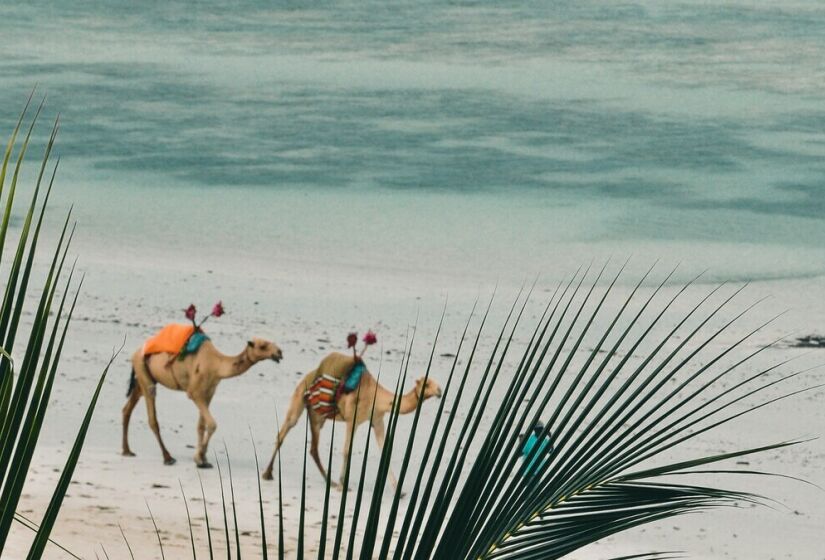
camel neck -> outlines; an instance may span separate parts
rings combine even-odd
[[[218,371],[218,376],[223,379],[234,377],[242,374],[249,370],[253,363],[249,356],[246,347],[242,352],[235,356],[229,356],[218,353],[220,364]]]
[[[419,395],[417,390],[414,387],[412,390],[402,396],[401,399],[399,409],[399,414],[408,414],[416,410],[419,402]]]

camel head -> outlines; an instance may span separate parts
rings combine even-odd
[[[442,392],[441,388],[437,382],[430,378],[426,378],[426,386],[424,377],[421,377],[416,380],[415,391],[416,395],[422,395],[422,385],[423,387],[423,399],[426,400],[432,397],[439,398],[442,396]]]
[[[247,342],[247,352],[252,362],[256,363],[260,361],[270,359],[276,362],[280,362],[283,357],[283,354],[280,348],[272,342],[258,338],[253,338]]]

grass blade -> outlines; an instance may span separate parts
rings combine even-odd
[[[215,462],[218,471],[222,508],[225,533],[225,537],[227,560],[231,560],[231,546],[230,535],[228,525],[228,517],[227,513],[225,495],[221,470],[220,463],[217,453],[215,453]]]
[[[196,560],[196,549],[194,539],[193,527],[187,500],[181,481],[179,479],[179,484],[184,505],[185,505],[187,520],[190,536],[191,547],[193,556],[193,560]]]
[[[134,554],[129,542],[121,525],[119,523],[118,526],[121,533],[122,537],[130,555],[131,560],[135,560]],[[105,553],[105,548],[104,550],[104,555]],[[108,558],[108,555],[105,556]]]
[[[147,510],[148,510],[154,529],[158,542],[158,544],[162,560],[165,560],[165,556],[161,536],[153,514],[147,500],[146,502]]]
[[[319,543],[318,552],[318,560],[324,560],[325,556],[327,531],[328,531],[329,507],[329,502],[332,474],[332,460],[334,444],[335,424],[337,424],[333,418],[330,440],[330,445],[327,469],[327,475],[325,483],[325,487],[324,502],[322,511],[321,530],[318,542]],[[341,518],[337,521],[341,523]]]
[[[227,459],[228,472],[230,484],[230,491],[232,508],[234,527],[235,534],[236,554],[237,560],[241,560],[240,533],[238,524],[235,498],[234,491],[234,486],[232,474],[231,463],[227,447],[224,440],[224,447]]]
[[[303,560],[305,543],[305,522],[306,500],[306,482],[308,445],[309,427],[309,416],[307,413],[305,421],[305,440],[302,471],[302,482],[300,506],[299,521],[298,535],[296,557],[299,560]]]
[[[268,558],[266,535],[265,520],[263,507],[262,492],[260,478],[256,476],[258,495],[260,518],[262,541],[262,556],[263,560],[267,560]],[[249,431],[255,458],[256,472],[259,472],[259,465],[256,446],[255,447],[254,436],[250,426]]]
[[[214,557],[213,552],[213,545],[211,535],[211,529],[209,519],[208,511],[207,502],[203,485],[202,478],[198,471],[198,478],[201,491],[202,497],[207,536],[207,540],[210,560],[213,560]]]
[[[67,460],[58,483],[34,540],[27,556],[27,560],[35,560],[41,557],[49,536],[55,522],[79,458],[88,428],[91,421],[96,404],[110,367],[121,351],[123,345],[111,357],[98,382],[95,392],[89,405],[69,456]],[[63,335],[65,338],[66,330]]]
[[[284,556],[285,552],[284,548],[285,544],[283,513],[283,492],[282,477],[281,454],[278,453],[277,462],[278,460],[278,515],[279,535],[278,554],[279,560],[284,560]],[[276,418],[276,433],[280,433],[280,424],[276,408],[275,412]]]

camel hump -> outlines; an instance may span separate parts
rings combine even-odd
[[[168,324],[152,337],[146,341],[143,348],[143,352],[146,356],[157,353],[161,353],[178,354],[196,330],[192,324]]]
[[[334,352],[325,357],[321,362],[317,370],[320,374],[334,377],[338,379],[345,379],[357,363],[357,359],[351,355]]]

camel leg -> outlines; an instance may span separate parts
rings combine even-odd
[[[200,418],[198,424],[199,439],[197,443],[197,448],[194,458],[196,465],[200,468],[210,468],[213,466],[206,459],[206,454],[209,442],[217,427],[216,422],[210,412],[208,406],[207,400],[196,400],[195,403],[200,412]],[[203,423],[203,428],[200,427]]]
[[[345,422],[345,438],[343,450],[343,460],[340,481],[340,486],[342,490],[346,483],[347,469],[350,453],[353,425],[352,419]]]
[[[377,445],[380,452],[383,452],[385,436],[385,428],[383,418],[376,418],[373,422],[373,429]],[[388,466],[388,476],[391,482],[393,489],[397,489],[397,480],[390,464]]]
[[[205,427],[205,421],[203,415],[199,412],[197,425],[197,429],[196,450],[200,448],[201,442],[203,442],[205,435],[206,428]]]
[[[128,428],[131,415],[142,394],[140,386],[137,383],[133,388],[129,396],[127,401],[122,410],[122,421],[123,425],[122,440],[122,455],[127,456],[136,456],[131,450],[128,443]]]
[[[156,410],[155,400],[156,396],[155,393],[156,387],[153,383],[146,392],[145,390],[145,397],[147,408],[148,420],[150,428],[155,435],[161,448],[161,449],[165,465],[173,465],[176,461],[170,454],[165,446],[161,437]]]
[[[321,417],[319,421],[310,416],[311,420],[310,425],[311,437],[310,454],[317,466],[324,479],[329,483],[331,487],[337,487],[337,484],[330,480],[321,460],[319,452],[319,446],[320,432],[326,418]]]
[[[286,422],[281,428],[277,436],[274,449],[269,462],[262,474],[262,480],[273,480],[273,474],[274,462],[286,436],[290,430],[298,420],[296,418],[295,422]]]
[[[267,480],[273,480],[272,474],[275,460],[288,432],[296,425],[302,413],[305,406],[303,400],[303,394],[296,391],[296,395],[294,395],[284,422],[279,431],[273,452],[270,460],[262,475],[262,479]]]

